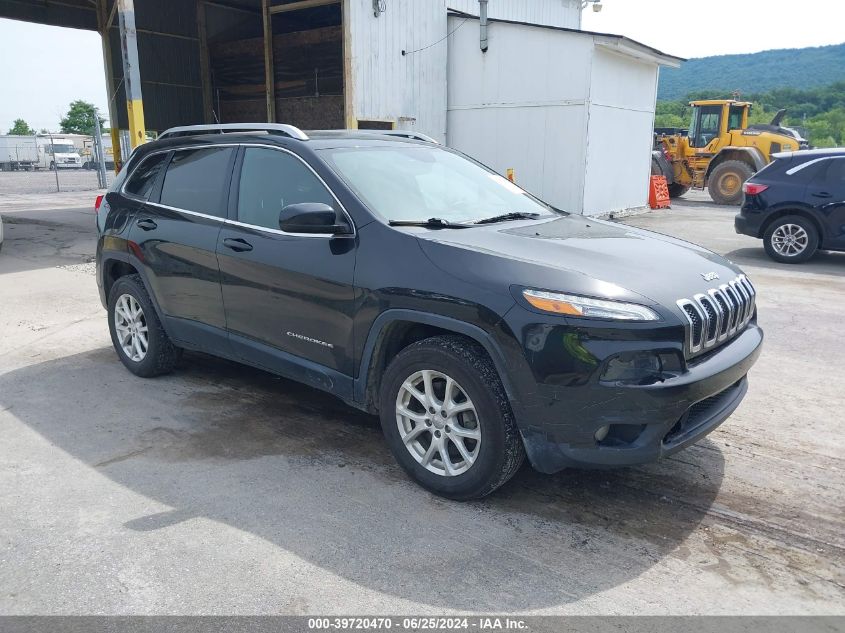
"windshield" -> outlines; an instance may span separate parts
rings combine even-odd
[[[53,147],[52,151],[50,151],[50,147],[48,145],[48,152],[53,153],[63,154],[68,153],[75,153],[77,148],[72,144],[55,144],[51,146]]]
[[[432,146],[409,145],[384,147],[328,149],[320,152],[362,199],[370,209],[389,221],[420,221],[436,218],[456,223],[471,222],[506,213],[552,214],[554,210],[533,197],[503,177],[457,154]]]

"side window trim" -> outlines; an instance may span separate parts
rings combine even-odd
[[[230,221],[238,221],[238,204],[240,192],[240,182],[243,163],[246,147],[244,146],[239,146],[237,152],[230,181],[228,200],[227,216],[226,219]]]
[[[341,210],[353,231],[351,238],[356,236],[357,230],[351,216],[343,205],[334,191],[309,163],[296,153],[285,148],[272,145],[260,144],[248,144],[240,147],[236,161],[237,168],[231,179],[229,217],[224,223],[279,235],[299,237],[330,239],[335,236],[323,234],[291,233],[276,229],[240,222],[237,215],[240,192],[240,181],[245,152],[251,148],[269,149],[281,152],[289,155],[300,161],[317,179],[323,186]]]
[[[156,181],[148,197],[147,202],[158,203],[160,199],[165,174],[174,154],[174,151],[168,151],[166,156],[163,162],[161,170],[157,176]]]

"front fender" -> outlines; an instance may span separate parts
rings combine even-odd
[[[396,308],[384,311],[373,321],[362,352],[358,376],[354,382],[353,400],[361,404],[366,404],[367,395],[373,356],[389,325],[397,322],[416,323],[435,327],[466,336],[481,345],[491,358],[501,379],[512,406],[518,405],[518,397],[512,381],[506,370],[507,366],[503,352],[492,334],[478,326],[451,317],[407,309]]]

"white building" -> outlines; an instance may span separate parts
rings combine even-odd
[[[550,203],[565,210],[593,215],[637,209],[646,205],[658,71],[660,65],[677,67],[682,60],[621,36],[580,31],[581,0],[490,0],[486,51],[481,50],[480,4],[474,0],[385,0],[376,18],[371,0],[348,0],[345,40],[350,48],[346,97],[347,127],[389,126],[423,132],[480,160],[503,174],[513,168],[516,182]]]

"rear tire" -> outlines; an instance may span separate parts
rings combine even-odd
[[[716,204],[725,205],[738,205],[742,202],[743,194],[743,184],[754,174],[754,170],[745,162],[738,160],[727,160],[716,166],[711,173],[708,182],[708,190],[711,197]]]
[[[671,199],[679,198],[689,191],[690,186],[686,186],[679,183],[673,183],[668,185],[668,189],[669,195]]]
[[[135,375],[143,377],[153,377],[171,372],[181,356],[181,349],[173,345],[163,328],[147,291],[140,276],[136,274],[119,278],[113,285],[109,293],[108,310],[108,323],[112,341],[118,356],[126,368]]]
[[[379,397],[381,425],[391,451],[402,468],[418,483],[435,494],[457,500],[468,500],[486,496],[508,481],[517,471],[524,460],[525,452],[506,393],[494,365],[483,349],[474,342],[459,336],[437,336],[412,344],[400,352],[389,365],[382,378]]]
[[[764,234],[764,247],[767,255],[776,262],[795,264],[807,261],[816,253],[819,243],[819,234],[814,224],[809,220],[801,216],[792,215],[779,218],[768,227]]]

